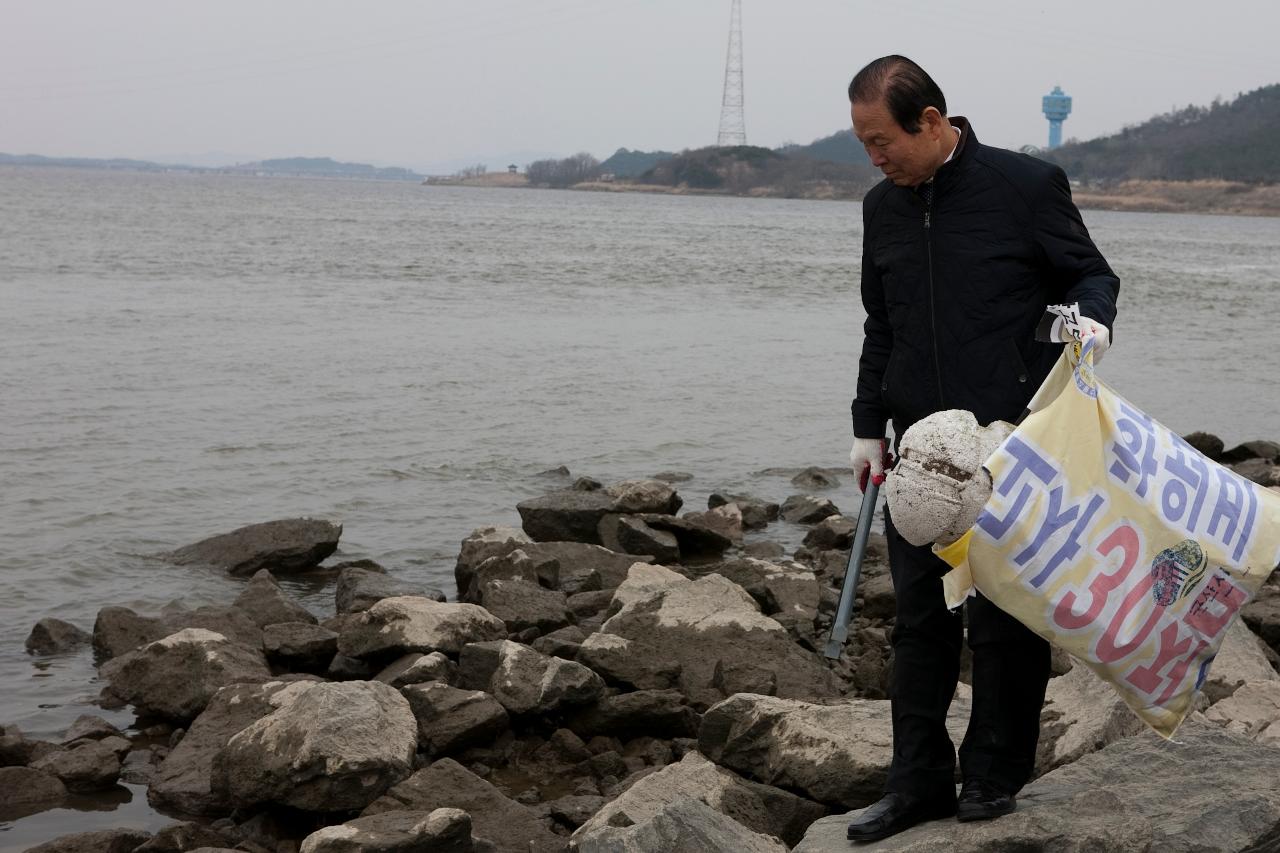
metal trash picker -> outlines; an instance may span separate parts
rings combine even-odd
[[[878,496],[879,484],[869,479],[865,489],[848,563],[842,584],[839,604],[824,652],[825,658],[838,661],[849,634],[849,627],[853,619],[856,593]]]

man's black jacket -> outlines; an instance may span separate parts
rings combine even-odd
[[[947,409],[969,409],[981,424],[1018,418],[1062,351],[1062,345],[1035,342],[1034,331],[1047,305],[1078,302],[1081,314],[1112,327],[1119,281],[1092,241],[1073,202],[1064,172],[1058,167],[1032,157],[980,144],[964,118],[950,119],[963,132],[959,150],[937,171],[930,205],[916,190],[881,181],[864,199],[864,231],[861,293],[867,317],[852,415],[855,437],[881,438],[891,417],[897,435],[925,415]]]

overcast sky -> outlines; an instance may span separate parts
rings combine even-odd
[[[221,0],[215,4],[149,0],[0,0],[0,152],[66,156],[217,159],[317,156],[438,171],[468,162],[504,163],[586,150],[603,159],[619,147],[675,150],[715,143],[722,91],[730,0],[370,0]],[[928,69],[946,93],[952,114],[968,115],[982,141],[1012,147],[1047,140],[1039,99],[1057,84],[1076,100],[1063,137],[1092,138],[1187,103],[1201,104],[1280,81],[1280,4],[1276,0],[1140,3],[1117,0],[971,0],[967,3],[920,0],[743,0],[745,119],[749,143],[768,146],[809,141],[848,126],[847,82],[859,67],[879,55],[904,52]]]

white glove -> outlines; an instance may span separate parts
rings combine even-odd
[[[1105,325],[1093,319],[1081,316],[1080,321],[1081,334],[1080,339],[1082,344],[1091,338],[1095,340],[1093,352],[1093,359],[1095,363],[1099,363],[1110,344],[1109,331]],[[1069,330],[1059,324],[1059,337],[1064,342],[1071,342],[1076,339]]]
[[[885,462],[886,451],[884,439],[855,438],[849,456],[854,473],[858,479],[860,490],[865,492],[868,476],[878,486],[885,481]]]

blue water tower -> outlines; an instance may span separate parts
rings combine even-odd
[[[1062,123],[1070,114],[1072,107],[1072,98],[1064,94],[1060,86],[1055,86],[1050,94],[1043,97],[1042,102],[1043,113],[1049,122],[1049,135],[1048,148],[1052,149],[1061,146],[1061,137]]]

